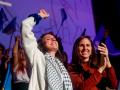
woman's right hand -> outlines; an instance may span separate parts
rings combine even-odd
[[[49,14],[44,10],[46,9],[41,9],[38,14],[39,15],[43,18],[48,18],[49,16]]]
[[[21,40],[20,36],[16,36],[15,38],[15,42],[16,41],[20,42],[20,38]]]

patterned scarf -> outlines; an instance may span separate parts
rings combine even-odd
[[[45,56],[46,61],[47,65],[46,70],[47,68],[47,74],[48,86],[48,90],[73,90],[72,87],[72,85],[70,77],[67,71],[64,66],[58,59],[53,57],[48,53],[46,53]]]

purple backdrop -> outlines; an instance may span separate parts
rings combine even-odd
[[[64,48],[64,49],[67,53],[69,58],[69,62],[71,61],[71,57],[72,47],[74,42],[77,37],[81,35],[85,28],[86,30],[86,34],[91,36],[92,39],[94,39],[95,35],[95,27],[94,23],[92,7],[91,0],[5,0],[8,2],[12,3],[12,7],[8,7],[0,5],[0,8],[3,8],[9,20],[9,21],[4,23],[4,28],[13,18],[13,17],[17,16],[17,30],[14,35],[19,34],[20,29],[21,21],[26,18],[29,14],[38,12],[39,10],[43,8],[47,10],[49,12],[50,16],[48,19],[44,20],[41,21],[39,25],[34,28],[35,35],[37,38],[42,34],[46,32],[52,31],[55,33],[57,33],[59,29],[58,37],[59,35],[62,39],[62,41]],[[0,42],[4,44],[6,48],[8,48],[10,43],[10,39],[11,35],[7,35],[3,34],[0,32]],[[61,23],[62,18],[61,15],[61,9],[64,9],[67,16],[67,18],[61,26]],[[12,44],[14,43],[14,36],[12,39]],[[10,46],[12,47],[12,45]]]

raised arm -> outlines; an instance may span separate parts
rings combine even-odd
[[[13,61],[14,59],[13,63],[13,67],[17,65],[18,61],[18,48],[20,44],[20,37],[18,36],[16,36],[15,41],[15,43],[13,47]]]
[[[29,90],[47,90],[45,89],[46,85],[46,75],[45,77],[46,71],[45,71],[46,69],[46,64],[44,55],[38,48],[37,40],[36,39],[33,32],[32,31],[35,24],[38,24],[41,19],[44,18],[48,17],[48,16],[47,12],[43,9],[37,14],[32,14],[26,19],[22,22],[22,34],[23,44],[27,57],[28,55],[28,60],[30,61],[32,69],[31,77],[29,85]]]
[[[43,17],[43,19],[48,17],[49,16],[47,12],[43,9],[41,9],[38,14],[32,14],[26,19],[22,22],[22,33],[23,45],[27,55],[29,59],[31,64],[33,63],[33,59],[34,55],[36,52],[40,52],[38,48],[37,40],[36,39],[33,32],[32,32],[34,25],[39,23],[39,22]]]

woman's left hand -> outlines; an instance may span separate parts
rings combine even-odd
[[[100,53],[103,57],[104,61],[106,60],[106,67],[109,68],[111,67],[111,64],[109,59],[108,50],[107,46],[103,43],[101,43],[101,46],[98,46],[98,51],[99,49]]]

